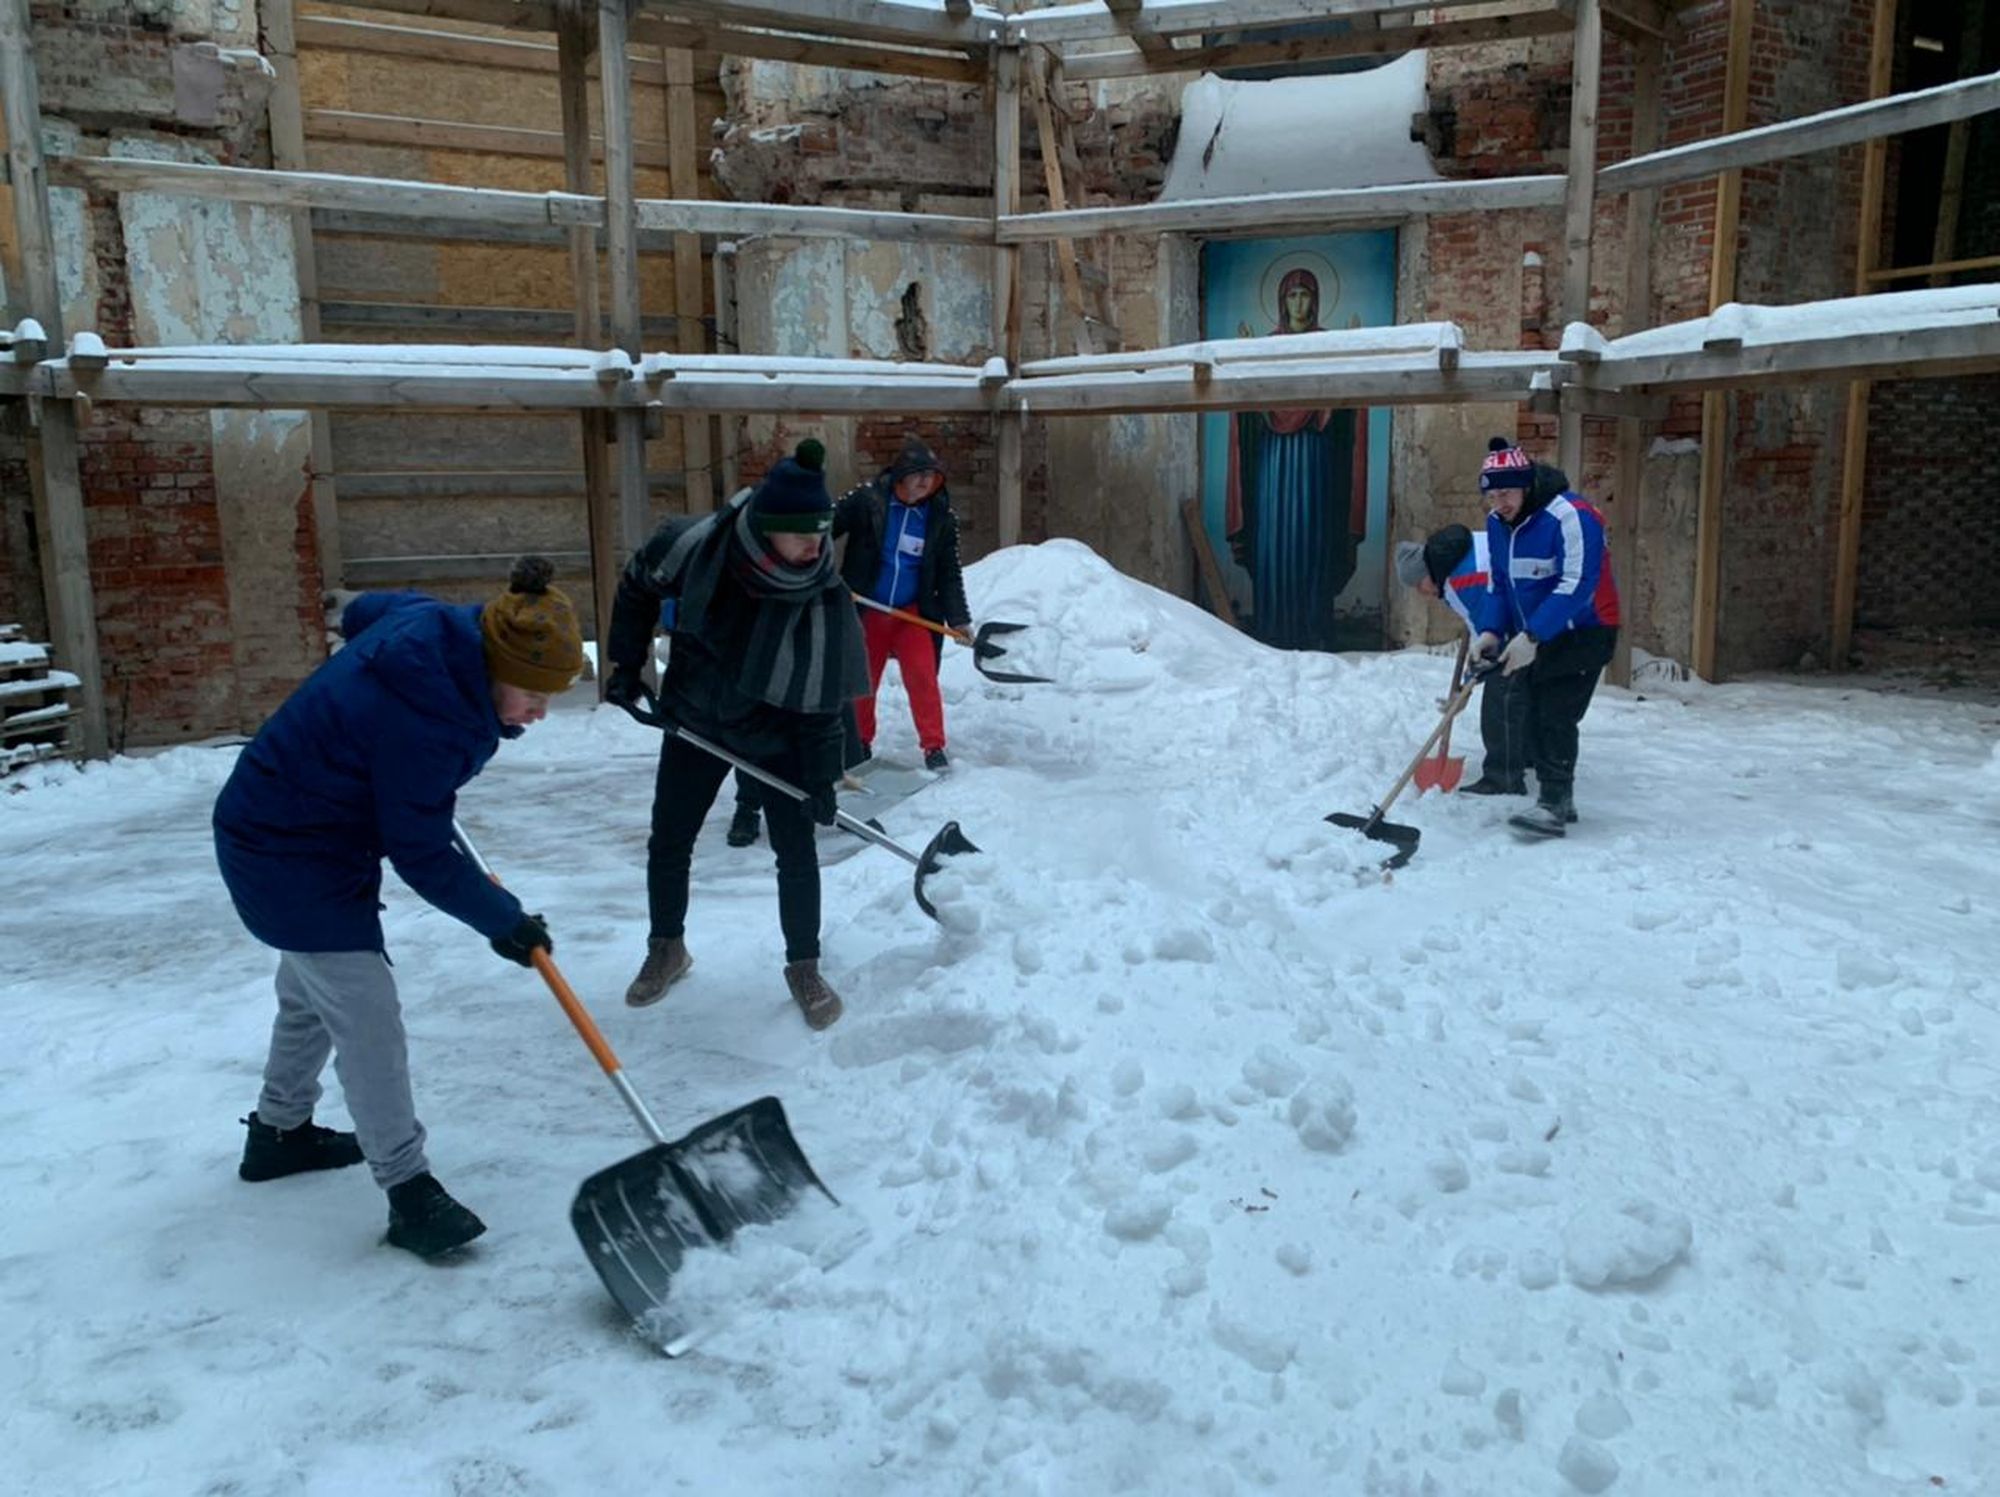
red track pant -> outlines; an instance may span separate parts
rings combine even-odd
[[[926,752],[945,747],[944,713],[937,677],[938,651],[933,634],[918,625],[868,610],[862,619],[872,694],[856,700],[856,712],[861,740],[872,746],[876,733],[875,691],[879,686],[887,662],[892,656],[898,663],[922,750]]]

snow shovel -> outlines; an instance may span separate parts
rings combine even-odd
[[[1439,790],[1448,794],[1456,789],[1462,778],[1465,762],[1463,756],[1450,756],[1448,752],[1452,725],[1448,720],[1436,757],[1426,757],[1419,763],[1414,781],[1419,794],[1429,790]],[[1461,636],[1453,672],[1452,693],[1456,692],[1461,684],[1469,647],[1469,636]]]
[[[1438,723],[1430,732],[1417,754],[1383,799],[1365,817],[1342,812],[1329,813],[1324,819],[1333,824],[1358,830],[1366,837],[1391,844],[1397,851],[1381,865],[1386,869],[1400,868],[1409,862],[1417,849],[1421,833],[1417,827],[1385,821],[1386,814],[1438,740],[1445,734],[1454,718],[1464,707],[1486,672],[1481,671],[1470,675],[1448,700]]]
[[[973,648],[975,668],[989,680],[1009,684],[1048,684],[1052,678],[989,668],[986,662],[1004,657],[1007,653],[1004,647],[992,642],[992,636],[1019,632],[1030,626],[1021,623],[989,622],[981,624],[974,635],[967,635],[964,631],[931,621],[915,613],[881,604],[856,594],[853,599],[858,605],[925,628]]]
[[[653,1146],[585,1179],[569,1213],[580,1243],[608,1291],[642,1336],[672,1358],[691,1348],[697,1328],[686,1325],[668,1302],[671,1283],[688,1250],[725,1244],[740,1226],[772,1224],[792,1211],[806,1191],[815,1189],[836,1205],[838,1201],[815,1174],[792,1133],[779,1100],[770,1095],[706,1121],[680,1139],[670,1140],[624,1073],[621,1063],[545,948],[532,953],[533,964]],[[479,871],[497,884],[499,879],[455,821],[456,844]]]
[[[925,880],[939,870],[943,858],[981,851],[964,834],[956,821],[948,821],[918,855],[875,826],[836,809],[836,822],[841,828],[891,852],[914,866],[913,892],[916,902],[926,915],[935,920],[938,914],[925,889]],[[807,792],[769,773],[684,728],[658,711],[656,697],[641,687],[642,705],[627,705],[625,710],[637,721],[670,733],[727,763],[765,785],[801,802],[807,799]]]

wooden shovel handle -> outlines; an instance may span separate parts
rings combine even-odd
[[[1453,671],[1451,694],[1456,695],[1463,681],[1463,673],[1469,651],[1470,635],[1462,635],[1460,639]],[[1441,761],[1449,757],[1451,726],[1456,714],[1448,720],[1440,744],[1437,756]]]
[[[871,599],[855,594],[854,599],[856,604],[949,637],[963,644],[973,643],[971,636],[956,628],[934,622],[915,613],[881,604]]]

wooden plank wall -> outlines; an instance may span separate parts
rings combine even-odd
[[[555,37],[309,3],[299,10],[299,74],[308,166],[313,170],[533,191],[564,189]],[[332,413],[330,433],[344,586],[422,586],[449,596],[478,596],[507,565],[477,561],[537,549],[556,556],[581,608],[588,610],[588,534],[576,417]],[[561,345],[573,342],[574,279],[567,238],[532,243],[388,235],[320,214],[315,240],[322,335],[327,341],[472,344],[494,342]],[[671,253],[645,246],[641,266],[647,347],[714,347],[704,320],[699,345],[681,330],[680,313],[709,318],[710,268],[677,277]],[[669,61],[661,47],[634,47],[632,73],[638,141],[637,193],[669,197]],[[646,452],[656,513],[686,507],[682,423],[669,420]],[[699,196],[716,197],[707,166],[710,124],[724,109],[713,54],[695,54],[692,113]],[[591,113],[602,119],[593,68]],[[390,27],[450,35],[413,38]]]

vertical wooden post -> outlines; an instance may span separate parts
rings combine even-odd
[[[266,53],[276,75],[268,105],[273,167],[282,170],[307,170],[310,166],[306,150],[296,48],[294,0],[262,0]],[[324,591],[339,587],[345,582],[328,414],[323,408],[308,412],[315,533]],[[310,210],[300,209],[290,214],[296,273],[299,287],[302,337],[307,344],[321,341],[318,279]]]
[[[1871,381],[1857,380],[1849,384],[1843,444],[1843,461],[1831,625],[1830,658],[1833,669],[1847,669],[1852,646],[1867,448]],[[1857,296],[1868,294],[1879,257],[1886,170],[1886,140],[1876,138],[1864,146],[1854,291]],[[1897,0],[1875,0],[1868,86],[1870,99],[1886,95],[1891,81]]]
[[[1691,649],[1691,670],[1706,681],[1716,679],[1723,493],[1726,485],[1729,440],[1728,395],[1713,389],[1702,394],[1701,457]],[[1718,177],[1708,305],[1711,312],[1732,299],[1735,291],[1741,195],[1741,171],[1730,170]],[[1741,132],[1747,124],[1750,53],[1755,0],[1731,0],[1726,60],[1723,134]]]
[[[579,435],[585,479],[585,499],[593,594],[594,637],[602,650],[609,638],[612,605],[626,553],[621,543],[611,483],[609,420],[602,411],[579,412]],[[587,65],[594,43],[592,13],[566,5],[557,10],[558,73],[567,192],[588,195],[594,192]],[[579,225],[571,228],[570,251],[577,347],[598,348],[603,340],[603,321],[598,282],[597,234],[593,226]],[[607,676],[602,668],[598,674],[600,693]]]
[[[1949,126],[1931,263],[1946,263],[1956,258],[1956,245],[1972,121],[1960,119]],[[1963,0],[1959,48],[1958,77],[1963,80],[1980,72],[1983,55],[1986,0]],[[1939,288],[1950,283],[1949,272],[1931,274],[1927,284]]]
[[[994,94],[994,210],[996,218],[1019,211],[1020,151],[1020,85],[1022,54],[1020,47],[1000,47],[994,51],[992,70]],[[1017,412],[1001,411],[995,416],[997,487],[996,545],[1003,547],[1020,543],[1022,522],[1024,418]],[[993,347],[1012,369],[1018,366],[1020,352],[1019,249],[1002,245],[993,251]]]
[[[610,318],[613,343],[635,360],[641,356],[641,307],[638,261],[633,119],[629,59],[628,0],[599,0],[599,42],[606,196],[606,238],[610,286]],[[647,474],[645,410],[627,407],[615,411],[619,507],[619,541],[627,555],[642,545],[651,529]]]
[[[719,352],[740,352],[735,304],[735,244],[723,241],[717,245],[712,257],[713,300],[715,308],[715,341]],[[740,473],[737,452],[740,435],[740,417],[723,417],[718,422],[720,437],[717,465],[721,496],[726,499],[734,495],[740,486]]]
[[[1607,677],[1613,685],[1630,685],[1634,623],[1632,610],[1638,596],[1636,561],[1644,511],[1644,481],[1647,423],[1635,418],[1621,418],[1618,425],[1616,500],[1611,516],[1610,549],[1615,578],[1626,614]],[[1644,329],[1651,321],[1653,236],[1657,191],[1649,189],[1629,194],[1627,203],[1625,279],[1621,335]],[[1649,37],[1635,44],[1631,154],[1637,156],[1656,150],[1661,136],[1660,85],[1663,42]]]
[[[697,130],[692,52],[684,48],[663,48],[667,86],[666,115],[670,197],[691,200],[699,197]],[[705,282],[701,265],[701,239],[697,233],[676,233],[672,245],[678,351],[700,354],[707,351],[704,322]],[[683,417],[684,508],[689,513],[705,513],[715,507],[712,474],[711,418],[706,412],[692,412]]]
[[[60,664],[80,679],[80,750],[90,759],[108,755],[108,734],[88,548],[88,532],[80,481],[76,411],[68,400],[41,402],[39,444],[31,450],[31,463],[39,468],[48,531],[43,538],[43,585]],[[0,0],[0,108],[4,113],[16,235],[25,286],[21,296],[56,350],[66,346],[40,121],[39,92],[27,0]]]
[[[1603,40],[1602,0],[1577,0],[1573,50],[1569,158],[1565,195],[1565,250],[1562,316],[1565,322],[1588,322],[1591,278]],[[1582,482],[1583,417],[1565,401],[1560,408],[1558,463],[1578,485]]]

